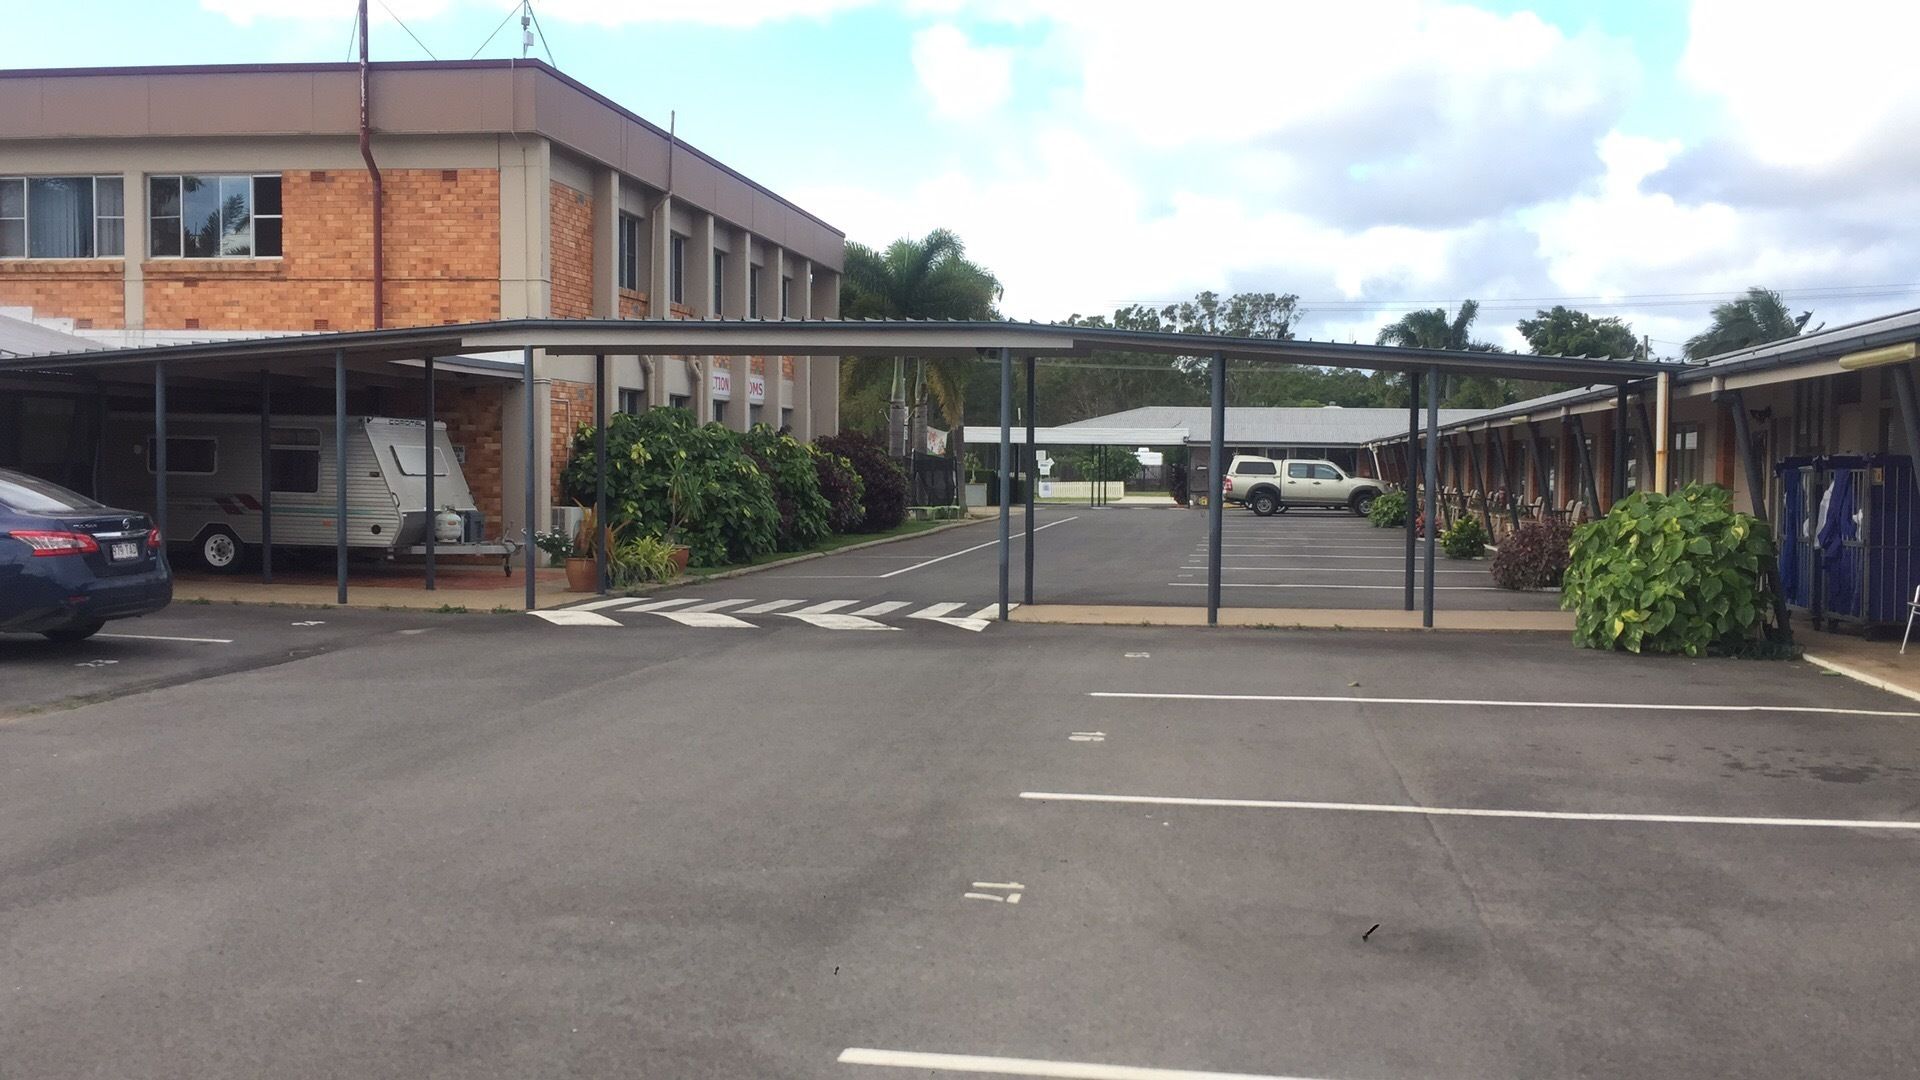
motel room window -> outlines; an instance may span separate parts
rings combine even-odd
[[[217,472],[218,459],[217,440],[211,437],[169,436],[166,442],[168,475],[211,475]],[[150,435],[146,441],[147,455],[146,459],[148,473],[154,472],[156,457],[156,439]]]
[[[712,404],[712,422],[722,424],[726,423],[727,402],[723,400],[715,400]]]
[[[669,396],[669,406],[674,408],[689,409],[691,406],[691,396],[682,394],[673,394]]]
[[[282,208],[280,175],[186,175],[149,177],[150,255],[155,258],[276,258],[282,256]]]
[[[641,221],[637,216],[621,211],[618,221],[618,288],[637,291],[640,287]]]
[[[790,429],[792,424],[793,416],[793,409],[789,407],[783,407],[780,411],[780,426],[782,430]]]
[[[123,180],[120,176],[73,176],[69,177],[0,177],[0,258],[68,259],[115,258],[124,256],[124,203]]]
[[[637,415],[646,411],[645,389],[620,389],[618,400],[618,412],[627,414]]]
[[[685,304],[685,275],[686,237],[672,236],[670,244],[670,264],[669,268],[670,284],[669,298],[672,304]]]
[[[748,317],[756,319],[760,317],[761,267],[750,265],[748,283]]]
[[[319,491],[321,448],[320,433],[316,428],[274,428],[271,432],[269,463],[272,492],[313,493]]]
[[[748,407],[749,415],[749,426],[757,425],[762,422],[763,405],[755,404],[750,403]]]
[[[710,315],[714,317],[724,317],[724,288],[727,254],[716,250],[713,254],[713,264],[712,299]]]
[[[1700,432],[1698,424],[1681,424],[1674,427],[1671,457],[1672,485],[1676,488],[1699,481],[1701,465]]]

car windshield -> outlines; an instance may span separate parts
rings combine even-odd
[[[0,471],[0,503],[14,510],[30,513],[56,513],[105,509],[104,505],[70,490],[37,478],[17,473]]]

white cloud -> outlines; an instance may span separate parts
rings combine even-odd
[[[921,87],[930,97],[937,114],[951,119],[970,120],[982,118],[1003,106],[1012,93],[1012,53],[1008,48],[976,45],[962,31],[950,24],[942,23],[918,31],[913,37],[911,57]]]
[[[848,10],[872,5],[876,0],[540,0],[535,12],[545,18],[610,26],[639,23],[675,23],[698,24],[742,30],[786,19],[824,19]]]

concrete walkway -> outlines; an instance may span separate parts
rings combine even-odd
[[[1817,631],[1797,625],[1794,629],[1795,640],[1804,650],[1804,657],[1808,662],[1884,690],[1910,698],[1920,699],[1920,642],[1910,647],[1907,656],[1900,655],[1898,641],[1877,641],[1855,636]]]
[[[1219,613],[1219,626],[1314,629],[1423,630],[1421,613],[1395,610],[1357,609],[1252,608],[1222,608]],[[1206,608],[1165,606],[1044,604],[1014,608],[1009,621],[1054,624],[1206,627]],[[1436,611],[1434,630],[1574,632],[1574,613],[1562,611],[1461,611]]]

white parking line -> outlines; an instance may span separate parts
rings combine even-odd
[[[1222,588],[1285,589],[1348,589],[1371,590],[1399,590],[1403,588],[1402,584],[1384,585],[1320,583],[1316,584],[1245,583],[1222,583]],[[1436,586],[1437,591],[1506,591],[1494,586]],[[1206,587],[1205,583],[1195,582],[1169,582],[1168,585],[1196,587]]]
[[[956,557],[986,548],[996,546],[999,542],[997,538],[991,541],[907,566],[887,573],[873,576],[882,579],[889,578],[903,574]],[[1077,515],[1038,526],[1032,531],[1037,532],[1075,520]],[[1014,537],[1024,536],[1024,530],[1013,532]]]
[[[1909,718],[1920,717],[1920,712],[1811,706],[1559,701],[1488,699],[1462,699],[1304,695],[1274,695],[1150,692],[1110,692],[1096,691],[1087,693],[1091,697],[1169,700],[1241,701],[1418,705],[1431,706],[1476,706],[1483,707],[1750,713],[1801,713]]]
[[[1403,567],[1379,568],[1325,567],[1299,566],[1283,567],[1239,567],[1222,564],[1222,570],[1229,572],[1295,573],[1349,573],[1404,574]],[[1436,569],[1434,574],[1486,574],[1483,570]],[[1207,565],[1183,566],[1184,570],[1205,570]],[[1421,574],[1425,570],[1416,570]]]
[[[951,1072],[1051,1078],[1070,1080],[1310,1080],[1302,1077],[1287,1077],[1269,1074],[1228,1073],[1101,1064],[1097,1063],[902,1051],[856,1047],[844,1050],[838,1058],[839,1063]]]
[[[135,640],[146,640],[191,643],[220,644],[232,644],[234,639],[226,639],[176,636],[111,633],[96,633],[95,638],[105,638]]]
[[[1019,798],[1036,801],[1085,802],[1206,807],[1364,812],[1428,816],[1506,818],[1572,821],[1692,824],[1920,831],[1920,821],[1868,820],[1697,815],[1540,811],[1309,801],[1181,797],[1048,792],[1021,792]]]

